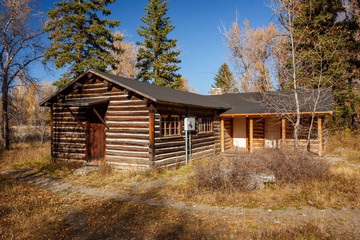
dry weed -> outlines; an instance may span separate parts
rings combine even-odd
[[[262,150],[252,154],[244,152],[237,153],[232,157],[219,156],[201,161],[194,165],[194,181],[199,189],[214,190],[219,190],[227,192],[250,190],[253,186],[251,183],[254,179],[253,175],[261,173],[269,175],[274,174],[277,184],[294,184],[300,181],[304,181],[318,179],[325,177],[329,172],[329,165],[323,158],[316,158],[308,153],[301,151]]]
[[[0,168],[13,168],[18,169],[36,167],[41,167],[51,162],[50,151],[50,141],[42,144],[39,142],[35,142],[31,143],[20,143],[14,144],[10,150],[2,150],[0,158]]]

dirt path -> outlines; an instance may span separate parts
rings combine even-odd
[[[79,197],[79,195],[105,199],[117,199],[123,201],[131,201],[140,202],[152,205],[166,206],[193,214],[200,218],[210,216],[219,219],[226,224],[240,224],[245,225],[250,222],[254,228],[260,228],[265,225],[292,226],[297,226],[308,223],[313,224],[329,232],[334,232],[346,239],[360,239],[360,209],[347,207],[338,210],[330,208],[322,210],[310,207],[302,207],[301,209],[291,208],[272,211],[261,208],[249,209],[234,207],[221,207],[188,203],[184,202],[175,202],[167,200],[158,200],[130,195],[116,193],[105,189],[73,185],[54,178],[39,175],[31,174],[29,169],[23,170],[0,170],[0,174],[23,181],[61,195],[67,198]]]

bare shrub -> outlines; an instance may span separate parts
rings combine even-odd
[[[323,158],[318,158],[305,152],[299,151],[264,150],[252,154],[244,152],[239,152],[230,157],[223,156],[218,156],[200,161],[194,165],[194,170],[193,179],[199,189],[227,191],[241,191],[258,189],[263,182],[257,182],[260,180],[253,176],[257,174],[274,175],[277,184],[293,184],[299,181],[303,181],[322,178],[329,174],[330,168],[329,164]]]
[[[277,150],[269,150],[267,151],[263,151],[255,154],[259,162],[264,162],[269,170],[272,171],[276,178],[276,182],[279,184],[293,184],[299,181],[313,180],[322,178],[330,174],[330,165],[324,158],[320,158],[312,154],[305,151],[296,150],[298,151],[290,150],[285,151]]]

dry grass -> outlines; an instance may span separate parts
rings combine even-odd
[[[155,206],[137,202],[126,202],[118,200],[102,200],[79,198],[72,200],[65,200],[57,195],[0,175],[0,193],[2,197],[0,204],[0,238],[9,239],[265,239],[287,239],[291,238],[308,239],[328,239],[332,235],[319,228],[314,222],[296,227],[286,226],[264,226],[260,229],[255,220],[245,217],[227,220],[217,219],[210,215],[198,216],[178,210],[163,206]]]
[[[255,208],[260,207],[269,208],[274,210],[289,207],[301,208],[301,206],[310,206],[322,209],[330,207],[337,208],[348,206],[360,207],[360,201],[360,168],[355,168],[344,161],[333,165],[329,168],[328,163],[317,160],[309,161],[303,160],[293,166],[293,160],[292,156],[287,156],[288,160],[280,158],[265,167],[264,161],[260,161],[260,167],[256,168],[256,163],[261,155],[249,154],[250,158],[244,161],[247,162],[253,160],[249,168],[242,166],[234,169],[241,169],[240,172],[245,172],[250,169],[256,172],[255,169],[263,169],[263,171],[272,171],[280,181],[275,184],[267,184],[263,190],[259,191],[244,191],[241,184],[229,183],[229,175],[224,173],[221,169],[231,167],[228,163],[220,162],[221,158],[215,159],[215,164],[219,169],[213,169],[212,163],[207,160],[192,165],[188,174],[193,177],[184,178],[180,181],[169,183],[163,191],[166,196],[171,198],[180,200],[214,205],[229,206],[238,206],[248,208]],[[276,169],[271,168],[280,162],[283,164]],[[233,165],[238,167],[238,162]],[[209,185],[215,183],[215,187]],[[204,180],[206,184],[200,182]],[[221,179],[222,175],[226,176]]]
[[[344,131],[335,132],[335,133],[329,137],[327,147],[328,155],[333,156],[338,156],[343,158],[353,163],[360,163],[360,133],[358,132],[351,132],[350,130],[346,130]]]
[[[313,221],[299,223],[298,227],[287,225],[259,224],[258,220],[245,216],[227,220],[214,218],[211,214],[198,215],[162,206],[151,206],[144,203],[107,200],[86,199],[77,197],[72,200],[65,200],[57,195],[5,177],[0,176],[0,238],[37,239],[85,239],[89,238],[122,239],[198,239],[202,238],[211,239],[331,239],[335,238],[320,225]],[[360,192],[358,187],[360,183],[360,171],[345,162],[337,163],[331,167],[331,177],[313,178],[289,184],[269,185],[262,191],[237,191],[229,192],[199,189],[188,176],[194,174],[195,168],[200,162],[179,168],[157,171],[143,171],[131,170],[125,171],[109,170],[107,166],[102,166],[99,171],[81,176],[74,175],[69,171],[55,167],[49,163],[49,144],[42,147],[35,145],[20,145],[10,151],[2,153],[1,167],[16,168],[33,167],[53,176],[61,176],[73,183],[84,184],[107,188],[112,190],[135,186],[151,197],[156,192],[157,196],[171,199],[225,206],[233,205],[251,208],[259,207],[277,209],[293,206],[300,208],[304,206],[314,206],[320,208],[330,207],[359,206]],[[152,188],[159,182],[165,185],[159,185],[157,189]]]
[[[220,156],[201,161],[194,165],[193,181],[198,190],[218,190],[228,192],[234,192],[250,190],[256,188],[255,184],[263,184],[257,182],[253,175],[261,173],[275,176],[277,184],[294,184],[300,181],[308,181],[323,178],[329,174],[329,165],[324,159],[318,158],[314,159],[314,155],[301,151],[262,150],[264,151],[258,151],[252,154],[245,152],[239,152],[234,156],[230,157]]]
[[[51,162],[50,151],[50,142],[46,142],[42,144],[39,142],[30,142],[26,143],[21,143],[13,144],[10,150],[3,150],[0,154],[0,168],[12,168],[18,169],[36,167],[41,167]]]
[[[45,238],[50,238],[55,233],[57,228],[61,229],[63,225],[59,222],[66,211],[65,206],[68,202],[60,198],[56,195],[21,182],[10,179],[1,175],[0,176],[0,193],[1,197],[0,206],[0,238],[9,239],[13,239],[17,238],[22,239],[30,238],[34,239]]]

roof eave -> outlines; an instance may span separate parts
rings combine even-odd
[[[221,117],[236,117],[236,116],[240,117],[253,116],[271,116],[282,115],[286,115],[297,114],[294,112],[289,112],[285,113],[244,113],[238,114],[234,113],[224,114],[220,114]],[[333,113],[333,111],[315,111],[315,114],[332,115]],[[300,112],[301,115],[309,115],[313,113],[314,112]]]

